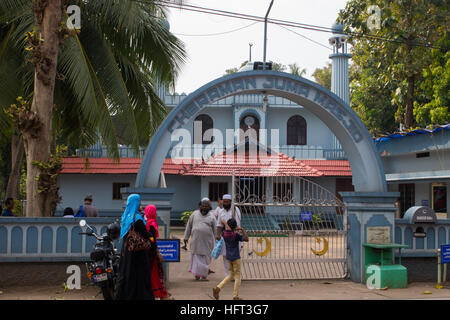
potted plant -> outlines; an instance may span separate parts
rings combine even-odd
[[[321,213],[317,213],[312,215],[312,222],[315,230],[319,230],[319,224],[321,224],[323,222]]]
[[[194,211],[186,211],[181,213],[181,218],[180,220],[185,224],[183,225],[187,225],[189,219],[191,215]]]

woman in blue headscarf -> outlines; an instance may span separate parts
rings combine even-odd
[[[138,210],[140,203],[140,196],[137,194],[131,194],[128,198],[126,208],[121,218],[121,230],[122,250],[119,271],[117,298],[119,300],[152,300],[154,299],[151,281],[151,274],[152,266],[150,266],[150,254],[152,250],[145,250],[137,252],[129,251],[127,245],[127,238],[129,230],[134,226],[134,230],[147,239],[152,242],[152,246],[155,246],[154,242],[155,236],[153,232],[147,231],[145,222]]]

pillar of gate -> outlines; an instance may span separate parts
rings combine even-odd
[[[347,240],[349,252],[348,253],[348,266],[351,280],[355,282],[364,282],[364,256],[363,243],[371,242],[386,243],[392,243],[395,238],[394,232],[395,228],[395,215],[396,209],[394,205],[399,196],[399,192],[340,192],[346,207],[348,219],[348,227]]]

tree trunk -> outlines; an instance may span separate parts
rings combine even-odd
[[[18,200],[20,192],[19,192],[21,173],[22,164],[24,153],[24,143],[22,137],[17,135],[13,134],[11,138],[11,170],[6,191],[6,198],[10,197]]]
[[[35,0],[35,4],[34,11],[39,28],[41,41],[39,45],[35,48],[36,52],[33,52],[35,68],[33,101],[31,106],[31,110],[38,119],[38,128],[39,134],[35,134],[25,131],[23,133],[27,163],[27,183],[26,187],[27,195],[27,205],[26,216],[31,217],[48,216],[52,213],[48,211],[47,200],[48,194],[44,192],[39,192],[39,183],[38,178],[41,172],[40,167],[33,163],[34,161],[44,163],[49,162],[50,158],[51,127],[56,70],[60,40],[59,28],[62,20],[62,0]]]

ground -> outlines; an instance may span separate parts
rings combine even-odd
[[[450,285],[440,289],[435,288],[436,283],[428,282],[418,282],[410,283],[406,289],[370,290],[363,284],[353,282],[349,280],[248,280],[241,283],[240,297],[247,300],[370,300],[393,299],[450,299]],[[222,258],[213,261],[211,268],[216,273],[209,275],[209,281],[196,281],[188,271],[189,263],[189,252],[182,250],[180,263],[171,263],[169,271],[170,278],[169,291],[177,300],[212,300],[212,288],[224,278],[224,269]],[[0,300],[15,300],[19,299],[32,300],[103,300],[99,287],[83,284],[81,290],[73,290],[65,292],[62,285],[37,285],[17,286],[9,285],[4,288],[0,282]],[[233,286],[231,282],[221,291],[220,299],[232,299]],[[179,230],[173,232],[173,236],[181,238],[183,233]]]

